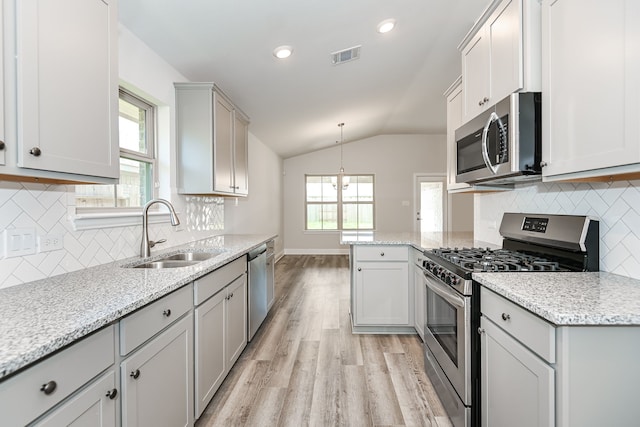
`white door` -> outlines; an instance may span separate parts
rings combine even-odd
[[[441,232],[447,230],[447,203],[446,176],[442,175],[416,175],[414,186],[414,225],[414,231],[419,232]]]

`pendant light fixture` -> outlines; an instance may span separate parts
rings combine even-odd
[[[349,185],[349,178],[344,176],[344,172],[345,172],[343,164],[343,131],[344,123],[338,123],[338,127],[340,127],[340,159],[339,180],[341,184],[343,190],[347,189]]]

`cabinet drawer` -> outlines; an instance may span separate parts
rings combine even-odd
[[[408,261],[408,247],[404,246],[398,246],[387,245],[383,246],[356,246],[356,257],[357,261]]]
[[[483,287],[481,289],[481,311],[483,316],[489,319],[544,359],[551,363],[555,363],[555,327],[551,324],[506,299]]]
[[[37,364],[12,378],[0,383],[0,411],[2,425],[25,425],[61,401],[114,363],[114,326],[112,325],[74,344],[68,348]],[[45,384],[53,385],[55,382],[55,389],[48,396],[42,389]]]
[[[126,355],[144,342],[179,318],[191,309],[192,305],[192,285],[190,284],[146,306],[132,314],[124,318],[120,322],[120,355]]]
[[[194,302],[196,306],[202,303],[210,297],[220,291],[227,285],[247,271],[247,261],[245,256],[244,256],[194,281]]]

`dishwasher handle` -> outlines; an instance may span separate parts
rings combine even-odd
[[[266,253],[267,249],[266,245],[262,245],[255,249],[254,249],[248,253],[248,261],[251,261],[265,253]]]

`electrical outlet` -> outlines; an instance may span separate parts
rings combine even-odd
[[[8,258],[33,254],[36,254],[36,240],[35,242],[36,233],[35,228],[24,228],[20,229],[8,229],[4,231],[4,237],[5,257]]]
[[[50,251],[59,250],[63,249],[64,244],[63,235],[52,234],[50,235],[38,236],[38,252],[45,252]]]

